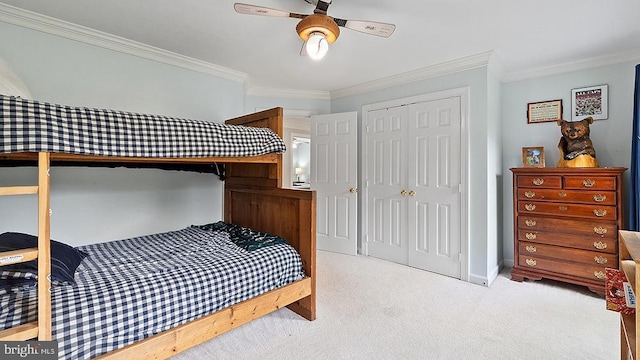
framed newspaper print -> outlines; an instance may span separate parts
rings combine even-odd
[[[581,120],[590,116],[595,120],[602,120],[608,118],[608,85],[598,85],[589,87],[572,89],[571,96],[571,106],[572,112],[571,116],[572,120]]]

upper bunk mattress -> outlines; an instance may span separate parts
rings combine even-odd
[[[33,152],[50,152],[85,155],[129,157],[161,158],[243,157],[285,152],[286,147],[281,138],[270,129],[231,125],[205,121],[175,118],[165,116],[134,113],[113,110],[66,106],[24,99],[17,97],[0,95],[0,153]]]

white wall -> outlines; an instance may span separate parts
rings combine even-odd
[[[27,85],[35,99],[68,105],[96,107],[215,121],[220,121],[243,114],[245,101],[243,84],[129,55],[0,22],[0,56]],[[222,218],[222,183],[215,175],[159,170],[76,168],[53,168],[51,172],[53,214],[51,232],[52,238],[75,245],[129,237],[148,233],[178,229],[196,223],[216,221]],[[37,232],[37,214],[35,197],[17,196],[0,198],[0,232],[8,231]],[[0,168],[0,186],[9,185],[35,184],[35,168]]]
[[[513,180],[510,168],[522,166],[521,148],[527,146],[544,146],[546,167],[554,167],[560,156],[557,147],[560,136],[560,130],[557,124],[552,122],[532,124],[528,124],[526,115],[527,103],[550,100],[563,99],[563,119],[571,120],[571,89],[604,84],[609,85],[609,119],[595,121],[591,126],[591,138],[595,148],[598,161],[601,167],[629,167],[630,161],[634,82],[636,62],[628,62],[615,65],[526,80],[507,83],[503,85],[503,147],[502,170],[504,175],[503,198],[503,250],[506,265],[512,266],[514,257],[513,238]],[[624,174],[626,191],[629,177],[628,172]]]

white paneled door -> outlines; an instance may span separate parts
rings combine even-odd
[[[461,171],[461,98],[455,97],[428,101],[385,109],[368,111],[366,132],[367,176],[367,253],[373,256],[458,278],[461,274],[460,254],[461,250]]]
[[[367,207],[368,239],[367,243],[368,255],[385,259],[406,265],[408,261],[407,240],[407,204],[406,191],[407,145],[405,139],[407,135],[407,110],[405,106],[368,112],[366,155],[367,167]]]
[[[357,253],[357,183],[358,179],[357,166],[357,112],[352,112],[345,113],[311,116],[311,188],[316,190],[317,200],[316,236],[318,249],[354,255]]]

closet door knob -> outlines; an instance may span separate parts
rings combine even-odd
[[[407,195],[407,191],[403,189],[404,190],[401,190],[400,194],[403,196]]]
[[[357,193],[357,189],[355,188],[351,188],[350,187],[349,192],[353,194],[356,193]]]
[[[414,191],[410,191],[409,194],[409,196],[414,197],[416,194],[416,192]]]

